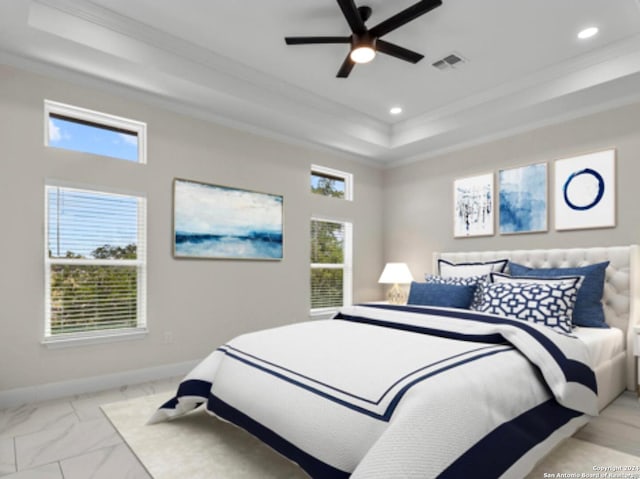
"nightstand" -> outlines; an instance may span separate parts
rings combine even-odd
[[[635,357],[636,355],[637,377],[637,381],[636,379],[637,387],[637,393],[639,398],[640,396],[640,325],[633,328],[635,333],[633,347]]]

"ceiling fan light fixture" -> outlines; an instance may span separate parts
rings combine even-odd
[[[367,63],[373,60],[376,55],[375,43],[376,39],[367,33],[360,35],[353,34],[352,39],[352,46],[350,54],[351,60],[356,63]]]
[[[356,48],[351,51],[350,55],[350,59],[356,63],[367,63],[371,61],[375,58],[376,53],[374,49],[370,46],[361,46]]]

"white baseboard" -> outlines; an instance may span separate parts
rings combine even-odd
[[[47,383],[39,385],[0,391],[0,409],[45,401],[104,390],[111,389],[179,376],[185,375],[198,364],[199,360],[189,361],[104,375],[51,383]]]

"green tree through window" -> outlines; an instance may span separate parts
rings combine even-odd
[[[313,173],[312,177],[311,190],[313,193],[336,198],[344,198],[344,180],[336,178],[332,178],[327,176],[321,176]]]
[[[311,309],[339,307],[344,304],[345,258],[345,223],[317,220],[311,220]]]
[[[63,264],[51,266],[51,334],[69,333],[81,331],[137,327],[137,266],[112,266]],[[91,255],[96,259],[136,259],[136,244],[130,244],[124,247],[105,245],[94,250]],[[64,258],[82,259],[83,256],[68,251]]]

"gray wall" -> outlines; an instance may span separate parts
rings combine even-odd
[[[0,215],[3,219],[3,233],[0,237],[3,273],[0,277],[0,391],[120,372],[198,359],[208,354],[213,348],[239,333],[308,319],[309,304],[309,220],[313,214],[353,221],[354,227],[354,301],[378,300],[382,291],[376,283],[383,265],[382,230],[382,172],[351,158],[273,140],[185,116],[122,95],[0,66]],[[148,322],[150,334],[145,339],[51,350],[41,345],[44,316],[44,186],[46,178],[70,181],[82,185],[105,186],[146,193],[148,200]],[[194,260],[172,259],[172,178],[178,177],[285,195],[285,260],[277,262]],[[44,98],[148,122],[148,165],[141,165],[43,146],[43,102]],[[309,179],[311,163],[353,172],[355,179],[355,200],[351,203],[309,194]],[[172,332],[173,343],[164,344],[164,332]]]
[[[432,252],[437,251],[462,251],[602,246],[640,243],[640,104],[634,104],[566,122],[432,158],[428,158],[386,171],[384,181],[385,226],[384,239],[386,261],[407,261],[415,278],[422,278],[424,273],[431,271]],[[549,162],[549,191],[553,182],[553,160],[614,147],[617,151],[617,226],[613,228],[557,232],[553,230],[552,191],[549,198],[549,232],[542,233],[472,238],[453,238],[453,180],[458,178],[541,162]]]

